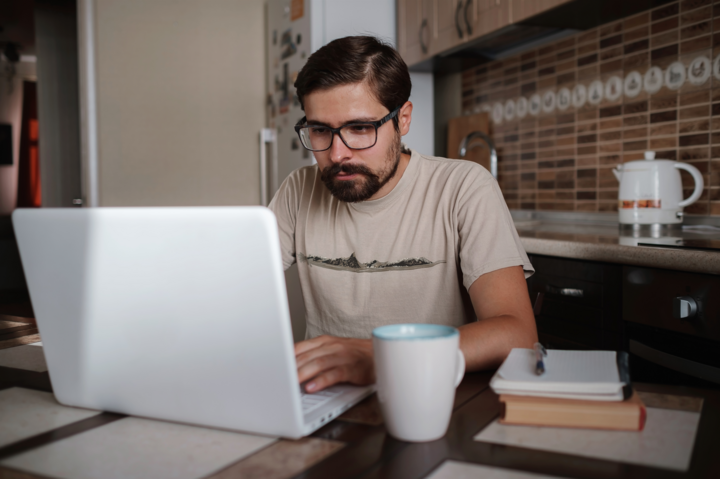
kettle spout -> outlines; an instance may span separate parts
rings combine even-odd
[[[620,169],[618,168],[614,168],[610,171],[612,171],[619,183],[621,180],[622,174]]]

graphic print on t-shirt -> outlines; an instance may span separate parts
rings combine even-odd
[[[330,269],[347,271],[356,273],[375,272],[383,272],[397,270],[409,270],[432,267],[442,263],[446,263],[446,260],[431,261],[423,257],[415,258],[405,258],[398,261],[393,261],[383,262],[376,260],[365,263],[360,262],[353,252],[349,257],[343,258],[326,258],[319,256],[307,255],[300,253],[297,256],[298,261],[306,262],[311,266],[316,266]]]

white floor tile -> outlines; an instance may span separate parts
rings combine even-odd
[[[0,463],[5,466],[42,475],[63,478],[160,478],[193,479],[206,476],[272,443],[275,439],[271,438],[138,418],[125,418],[89,431],[7,459]]]
[[[44,372],[48,370],[42,347],[33,347],[30,345],[26,345],[0,350],[0,366],[5,367],[40,372]]]
[[[429,476],[428,479],[475,479],[479,478],[486,479],[547,479],[556,477],[506,469],[468,463],[453,461],[446,461]]]
[[[643,431],[635,432],[506,425],[501,425],[496,420],[475,436],[475,440],[561,453],[682,471],[688,469],[694,445],[695,437],[700,417],[700,413],[665,409],[647,408],[647,421]]]
[[[0,391],[0,447],[25,439],[80,420],[99,414],[98,411],[63,406],[58,403],[52,393],[43,392],[20,388],[11,388]]]

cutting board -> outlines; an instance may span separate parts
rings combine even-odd
[[[472,115],[457,117],[449,120],[448,127],[447,158],[459,159],[459,147],[463,138],[473,131],[479,131],[489,134],[489,118],[488,113],[479,113]],[[478,163],[490,171],[490,155],[489,150],[481,145],[485,145],[484,141],[480,139],[476,139],[471,142],[469,146],[478,145],[469,150],[464,159]]]

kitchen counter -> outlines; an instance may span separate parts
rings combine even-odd
[[[621,235],[615,214],[544,213],[513,211],[513,218],[526,253],[586,260],[713,274],[720,274],[720,252],[695,249],[679,249],[661,245],[674,245],[677,240],[711,240],[720,242],[720,230],[711,233],[692,231],[686,228],[670,237],[656,238],[634,238]],[[694,218],[686,222],[686,226],[696,227],[702,222],[698,219]],[[657,246],[638,246],[638,243],[657,243]],[[705,223],[705,226],[717,227],[717,225]]]

